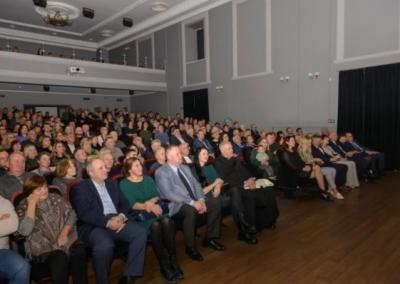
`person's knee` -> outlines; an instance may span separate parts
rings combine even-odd
[[[115,244],[113,241],[109,240],[101,240],[92,247],[93,254],[97,257],[103,257],[105,258],[110,256],[113,254],[115,246]]]
[[[29,278],[31,267],[30,265],[25,259],[21,258],[20,260],[15,263],[15,276],[18,277]]]

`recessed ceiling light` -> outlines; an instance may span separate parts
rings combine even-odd
[[[89,41],[92,41],[93,39],[94,38],[89,38]]]
[[[111,37],[114,33],[114,31],[110,29],[106,29],[104,30],[103,30],[99,33],[104,37]]]
[[[11,28],[15,28],[15,25],[11,24],[8,26]]]
[[[156,12],[162,12],[168,9],[168,4],[164,2],[158,1],[151,4],[151,9]]]
[[[54,32],[51,34],[56,35],[57,35],[57,32]]]

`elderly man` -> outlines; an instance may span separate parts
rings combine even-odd
[[[193,155],[190,155],[190,147],[188,143],[184,142],[185,143],[182,143],[178,146],[180,150],[183,160],[183,164],[193,164],[194,160],[194,159]]]
[[[33,174],[25,171],[25,159],[21,153],[12,153],[9,158],[9,170],[6,175],[0,177],[0,195],[9,200],[11,200],[13,193],[22,189],[24,183],[27,178]]]
[[[78,228],[79,237],[86,245],[92,249],[93,257],[93,261],[96,283],[104,284],[109,283],[109,273],[116,241],[121,241],[128,244],[128,254],[124,269],[123,276],[120,283],[131,283],[137,277],[142,276],[147,238],[147,233],[145,229],[138,224],[128,221],[126,216],[128,213],[129,207],[127,201],[121,192],[117,183],[107,178],[107,172],[104,162],[99,159],[95,159],[88,164],[87,169],[90,179],[85,180],[76,186],[72,193],[72,205],[77,214],[80,224]]]
[[[210,247],[216,250],[224,250],[224,246],[220,244],[215,240],[220,236],[221,216],[221,205],[218,199],[214,198],[206,199],[201,186],[192,174],[190,169],[186,166],[182,164],[182,156],[178,146],[170,146],[167,150],[167,163],[158,169],[155,174],[156,182],[162,197],[170,201],[169,208],[169,213],[174,219],[183,219],[183,229],[186,248],[186,252],[191,259],[202,262],[203,258],[196,248],[195,243],[196,220],[198,215],[207,214],[207,231],[206,236],[203,242],[203,246]]]
[[[231,142],[223,142],[219,145],[221,154],[215,161],[215,166],[222,179],[230,185],[230,190],[232,194],[232,213],[239,230],[238,239],[250,244],[255,244],[258,242],[255,236],[258,230],[268,227],[274,227],[279,214],[275,198],[273,191],[266,189],[256,189],[255,180],[250,174],[242,165],[238,158],[234,157],[233,148]]]

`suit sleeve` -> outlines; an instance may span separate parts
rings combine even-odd
[[[180,203],[184,203],[190,205],[193,201],[188,195],[183,192],[176,190],[176,185],[172,184],[172,180],[168,175],[168,173],[163,170],[161,168],[156,171],[155,177],[156,183],[160,192],[161,197],[168,200],[172,202]]]
[[[190,183],[194,186],[195,190],[195,194],[198,199],[203,199],[204,201],[205,197],[202,188],[201,184],[198,181],[194,176],[192,173],[192,171],[187,167],[185,167],[186,174],[190,180]]]
[[[72,199],[72,205],[77,215],[78,219],[87,224],[89,224],[94,226],[101,227],[105,228],[108,220],[102,213],[99,209],[100,209],[96,203],[96,198],[89,193],[88,185],[85,182],[80,184],[73,190]]]

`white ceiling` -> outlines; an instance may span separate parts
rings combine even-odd
[[[66,27],[56,27],[47,25],[36,11],[32,0],[1,0],[0,19],[0,36],[15,37],[23,40],[24,37],[49,42],[52,38],[56,42],[70,43],[74,45],[81,45],[89,48],[106,47],[113,45],[119,41],[125,40],[154,27],[182,15],[191,13],[196,10],[221,3],[229,2],[229,0],[55,0],[55,1],[73,5],[81,11],[82,7],[92,8],[95,12],[95,17],[91,19],[83,17],[81,13],[79,17],[73,21],[72,26]],[[168,4],[168,10],[159,13],[152,10],[151,5],[155,2],[161,2]],[[131,29],[122,25],[122,21],[123,17],[128,17],[133,19],[134,25]],[[107,38],[101,35],[103,30],[111,30],[114,36]]]

